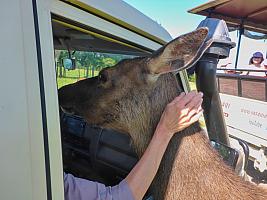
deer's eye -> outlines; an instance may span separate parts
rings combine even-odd
[[[108,73],[105,71],[101,71],[98,76],[98,78],[99,82],[103,83],[107,82],[108,78]]]

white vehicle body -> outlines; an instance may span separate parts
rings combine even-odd
[[[168,32],[155,22],[124,2],[119,0],[110,1],[86,0],[59,1],[55,0],[15,0],[11,1],[3,0],[0,7],[1,34],[0,41],[2,47],[0,51],[1,74],[0,85],[1,96],[0,105],[0,155],[1,159],[0,186],[0,199],[11,200],[42,200],[49,199],[64,200],[62,157],[58,106],[57,87],[55,73],[55,66],[53,40],[52,23],[58,23],[95,36],[103,41],[113,42],[117,45],[125,46],[124,50],[135,55],[150,53],[172,39]]]
[[[260,101],[241,97],[225,94],[221,93],[220,95],[222,103],[226,124],[227,124],[229,133],[235,137],[240,138],[250,143],[250,145],[254,145],[260,148],[267,147],[267,102]],[[251,148],[250,156],[253,158],[257,158],[258,156],[256,148]]]

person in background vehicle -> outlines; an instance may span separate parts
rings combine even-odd
[[[260,52],[255,52],[252,56],[249,61],[249,65],[244,69],[253,70],[266,70],[265,66],[263,65],[264,57],[263,59],[263,54]],[[241,74],[243,75],[258,76],[266,77],[266,73],[264,72],[245,71]]]
[[[77,178],[70,174],[64,174],[64,180],[65,200],[141,200],[144,196],[156,174],[162,158],[170,140],[175,133],[179,132],[198,120],[201,116],[203,111],[201,107],[203,94],[200,92],[193,91],[186,94],[182,93],[166,106],[166,107],[157,126],[153,136],[145,152],[141,158],[125,179],[115,186],[111,187],[107,187],[100,183],[94,182],[79,178]]]
[[[235,68],[233,67],[231,62],[226,62],[228,63],[222,64],[221,63],[220,68],[225,68],[225,70],[217,70],[217,73],[224,73],[231,74],[235,74],[238,72],[234,70],[230,70],[226,68]]]
[[[266,59],[262,62],[264,67],[265,67],[265,70],[267,70],[267,56],[266,54]]]

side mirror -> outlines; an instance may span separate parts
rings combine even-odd
[[[75,59],[65,58],[63,60],[62,58],[62,63],[64,68],[68,70],[75,70],[76,68],[76,64]]]

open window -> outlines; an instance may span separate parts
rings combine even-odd
[[[137,56],[143,56],[148,55],[151,51],[146,48],[131,44],[132,42],[124,41],[108,34],[91,28],[80,25],[72,21],[64,19],[64,20],[54,15],[52,22],[55,54],[56,68],[57,82],[58,88],[71,83],[87,78],[97,76],[100,70],[106,67],[112,67],[118,62],[123,59],[130,58]]]
[[[69,172],[77,176],[111,185],[116,184],[124,178],[137,161],[137,157],[130,146],[130,138],[124,134],[95,127],[84,121],[81,117],[65,113],[61,110],[60,120],[61,122],[61,131],[63,162],[64,171]],[[149,54],[152,50],[147,48],[122,39],[108,33],[94,29],[88,26],[82,25],[70,20],[63,19],[57,16],[53,16],[52,23],[55,57],[55,62],[57,82],[58,89],[65,85],[74,83],[80,80],[96,76],[104,68],[113,66],[122,59],[132,58],[136,56],[144,56]]]

